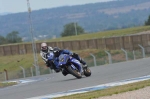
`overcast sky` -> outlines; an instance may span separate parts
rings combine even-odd
[[[111,0],[29,0],[31,9],[33,10],[37,10],[45,8],[50,8],[63,6],[70,5],[75,5],[84,4],[91,3],[102,2],[113,1]],[[20,12],[26,12],[27,10],[27,0],[0,0],[0,13],[7,12],[15,13]]]

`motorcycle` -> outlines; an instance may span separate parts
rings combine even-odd
[[[83,77],[81,76],[84,75],[87,77],[91,75],[91,70],[87,67],[83,67],[81,63],[76,59],[67,54],[61,54],[59,57],[59,61],[58,65],[62,70],[62,72],[67,74],[71,74],[77,78],[79,79]]]

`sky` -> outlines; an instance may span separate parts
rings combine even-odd
[[[36,10],[48,8],[51,8],[65,6],[78,5],[90,3],[102,2],[113,1],[111,0],[29,0],[31,9],[33,10],[31,11]],[[0,0],[0,13],[8,12],[11,13],[26,12],[28,8],[27,7],[27,0]]]

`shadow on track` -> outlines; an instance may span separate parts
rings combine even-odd
[[[76,80],[80,80],[84,78],[88,78],[87,77],[83,77],[79,79],[77,78],[73,78],[69,79],[61,80],[61,82],[64,81],[69,81]]]

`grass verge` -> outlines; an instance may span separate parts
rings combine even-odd
[[[0,82],[0,88],[8,87],[9,86],[16,85],[18,83],[16,82]]]
[[[150,86],[150,80],[145,80],[147,81],[136,82],[138,83],[133,83],[121,86],[114,87],[102,90],[101,90],[90,92],[79,94],[78,94],[67,96],[56,98],[53,99],[93,99],[105,96],[110,96],[114,94],[117,94],[125,92],[137,90],[145,87]]]

